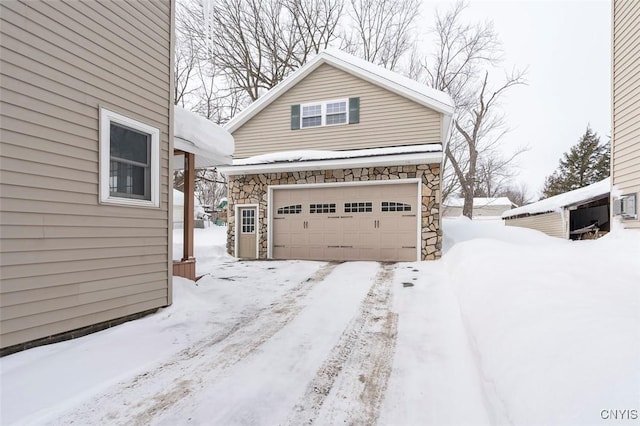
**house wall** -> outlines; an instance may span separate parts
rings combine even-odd
[[[258,204],[258,226],[259,232],[258,241],[259,259],[267,259],[268,227],[267,213],[268,189],[270,185],[293,184],[310,184],[340,182],[377,181],[392,179],[422,178],[422,245],[421,256],[423,260],[431,260],[440,258],[441,254],[442,233],[439,210],[440,202],[440,164],[425,164],[424,165],[379,167],[350,169],[324,170],[229,176],[228,188],[229,194],[227,248],[230,255],[235,256],[235,220],[234,209],[235,204]]]
[[[564,223],[568,221],[568,212],[564,216],[558,212],[547,213],[511,219],[512,218],[505,219],[505,226],[515,226],[528,228],[540,231],[550,236],[567,239],[568,237],[568,224]]]
[[[0,4],[0,29],[2,40],[0,49],[1,130],[0,219],[1,277],[1,327],[0,343],[2,348],[146,311],[170,304],[169,199],[170,178],[169,159],[172,129],[171,105],[173,9],[172,0],[146,2],[120,0],[53,2],[3,0]],[[149,208],[99,204],[99,106],[160,129],[160,208]]]
[[[314,149],[333,150],[356,149],[432,143],[441,143],[442,114],[428,108],[327,64],[322,64],[315,70],[234,132],[235,146],[234,158],[243,158],[256,155],[281,151]],[[291,130],[291,105],[350,97],[360,97],[360,123]]]
[[[640,9],[636,0],[614,0],[612,9],[613,19],[613,68],[612,72],[613,82],[612,94],[613,98],[612,149],[612,184],[623,194],[635,193],[639,204],[640,202],[640,125],[640,56],[638,52],[640,48]],[[623,219],[624,226],[640,229],[640,219]]]

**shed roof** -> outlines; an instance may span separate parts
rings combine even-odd
[[[582,188],[567,192],[520,207],[506,211],[502,214],[502,218],[509,218],[522,215],[529,215],[549,212],[560,211],[564,208],[584,204],[608,195],[611,187],[610,177],[603,180]]]
[[[454,104],[451,98],[445,93],[386,69],[336,49],[326,49],[320,53],[238,114],[224,126],[231,134],[251,118],[262,110],[321,65],[328,64],[377,85],[439,112],[445,116],[443,134],[447,135],[450,124],[450,120],[454,110]]]

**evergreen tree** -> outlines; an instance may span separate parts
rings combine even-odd
[[[545,184],[542,193],[542,198],[546,198],[586,186],[599,181],[609,176],[610,172],[610,143],[601,144],[599,136],[588,126],[585,133],[580,139],[577,144],[572,147],[569,152],[564,153],[557,169],[549,176],[545,180]]]

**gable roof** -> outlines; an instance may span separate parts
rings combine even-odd
[[[450,122],[454,109],[454,104],[451,98],[445,93],[410,79],[399,74],[353,56],[336,49],[325,49],[300,68],[291,74],[281,82],[234,117],[224,126],[229,132],[233,132],[320,66],[324,64],[328,64],[353,75],[432,109],[444,115],[444,136],[448,133]]]

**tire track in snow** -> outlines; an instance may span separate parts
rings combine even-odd
[[[396,340],[397,314],[390,311],[392,300],[392,290],[391,286],[394,269],[394,264],[382,264],[369,292],[361,304],[358,314],[349,324],[310,384],[288,420],[289,425],[312,424],[354,424],[371,425],[376,423],[391,371]]]
[[[298,284],[281,299],[270,306],[244,318],[232,326],[181,351],[170,360],[126,382],[116,385],[108,391],[82,404],[77,410],[64,414],[52,424],[66,424],[76,422],[82,424],[110,424],[145,425],[151,423],[154,418],[216,378],[227,369],[246,358],[287,324],[305,307],[300,303],[315,285],[323,281],[340,263],[332,262],[324,265],[311,276]],[[106,407],[99,410],[95,407]]]

